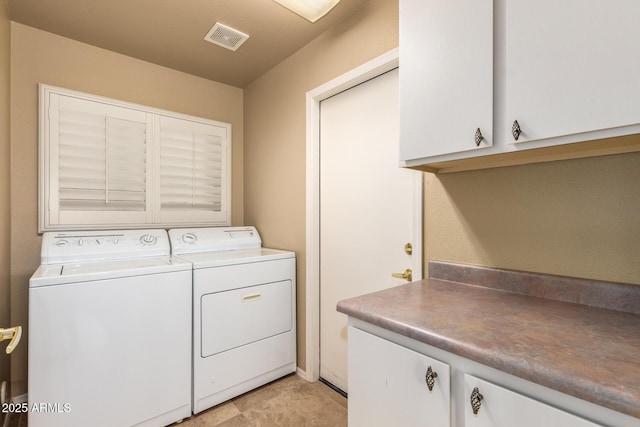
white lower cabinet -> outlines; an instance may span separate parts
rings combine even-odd
[[[467,398],[464,414],[465,427],[538,427],[542,426],[549,427],[598,427],[599,425],[583,419],[540,402],[470,375],[464,374],[464,394]]]
[[[442,350],[350,318],[349,335],[348,379],[349,383],[348,416],[349,427],[410,427],[414,426],[437,427],[640,427],[640,420],[516,377]],[[436,373],[433,390],[429,391],[425,378],[429,369]],[[477,413],[472,410],[475,402]]]
[[[419,426],[432,427],[450,427],[450,379],[449,365],[355,328],[349,327],[349,371],[348,426],[353,427]],[[427,386],[427,376],[430,368],[434,381],[432,391]]]

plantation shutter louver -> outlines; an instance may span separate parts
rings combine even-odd
[[[46,133],[49,139],[48,149],[44,150],[49,162],[48,199],[49,223],[61,225],[98,226],[113,224],[144,223],[148,220],[147,142],[150,123],[145,112],[106,103],[58,94],[51,94],[47,113],[49,121]]]
[[[111,117],[107,114],[97,114],[61,108],[59,114],[59,207],[61,211],[77,211],[100,210],[144,211],[146,207],[146,149],[146,123],[143,123]]]
[[[226,218],[227,164],[227,133],[225,128],[209,124],[183,120],[162,116],[160,120],[160,210],[163,218],[177,218],[178,214],[187,216],[182,218]]]

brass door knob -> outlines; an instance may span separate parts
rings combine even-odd
[[[404,273],[392,273],[391,276],[395,278],[398,278],[405,279],[410,282],[412,281],[412,270],[408,268],[408,269],[405,270]]]
[[[408,255],[412,255],[412,244],[410,243],[406,243],[404,247],[404,252]]]

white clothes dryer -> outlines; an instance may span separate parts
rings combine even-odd
[[[165,230],[126,230],[122,231],[63,232],[44,233],[42,241],[41,264],[31,278],[29,284],[28,423],[30,427],[143,426],[164,426],[191,416],[191,264],[171,258],[168,236]]]
[[[221,227],[211,228],[171,229],[169,233],[173,255],[193,263],[193,412],[197,413],[283,376],[296,371],[296,296],[295,253],[261,247],[261,239],[255,227]]]

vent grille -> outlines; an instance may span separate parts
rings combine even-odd
[[[236,51],[250,36],[230,27],[224,25],[216,22],[216,23],[207,34],[204,38],[207,41],[218,45],[233,51]]]

